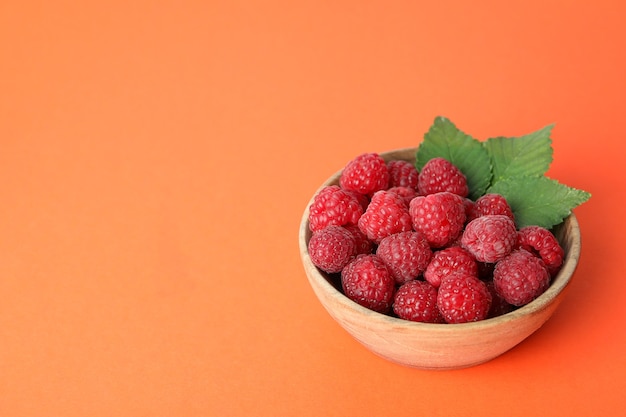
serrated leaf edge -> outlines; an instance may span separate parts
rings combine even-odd
[[[573,210],[589,200],[592,197],[590,192],[569,186],[545,175],[532,175],[528,176],[518,175],[519,176],[507,177],[497,182],[503,182],[522,181],[525,179],[539,179],[537,180],[545,179],[559,186],[563,187],[568,191],[580,193],[581,199],[579,203],[570,206],[563,210],[564,215],[562,215],[555,213],[554,221],[542,223],[541,226],[547,228],[551,228],[560,223],[567,217],[572,214]],[[543,205],[527,206],[525,210],[529,211],[536,210],[537,208],[548,207],[548,203]],[[492,189],[496,183],[487,189],[486,193],[492,192]],[[515,213],[517,214],[518,210],[512,207]],[[525,223],[517,226],[520,227],[526,226]]]
[[[490,185],[494,185],[497,181],[508,178],[519,176],[520,175],[510,176],[496,176],[493,170],[493,155],[488,151],[487,143],[491,141],[510,140],[519,140],[523,141],[527,136],[536,135],[545,130],[549,130],[547,137],[550,154],[548,159],[546,168],[543,173],[544,175],[549,168],[554,159],[554,150],[552,144],[551,134],[555,124],[553,123],[547,125],[540,129],[523,135],[515,136],[498,136],[489,138],[482,142],[483,146],[487,151],[491,160],[491,171],[492,169]],[[524,153],[520,150],[516,155],[514,160]]]

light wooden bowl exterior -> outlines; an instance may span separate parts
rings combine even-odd
[[[580,232],[576,217],[572,214],[560,225],[554,231],[566,254],[563,266],[547,291],[530,303],[510,313],[494,318],[472,323],[456,324],[431,324],[412,322],[381,314],[367,309],[348,299],[333,284],[330,276],[317,269],[312,263],[307,250],[307,245],[311,235],[308,224],[309,208],[312,198],[303,215],[299,232],[299,241],[301,257],[308,280],[316,295],[329,314],[354,338],[374,353],[393,362],[414,368],[440,370],[464,368],[484,363],[510,350],[542,326],[552,315],[562,300],[566,289],[577,266],[581,248]],[[407,148],[380,154],[387,160],[398,159],[413,161],[417,148]],[[322,185],[338,184],[340,171]]]

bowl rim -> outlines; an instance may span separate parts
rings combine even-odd
[[[302,216],[299,229],[299,244],[302,262],[307,272],[308,279],[327,295],[332,298],[342,306],[358,314],[388,325],[418,330],[426,330],[433,332],[448,333],[454,331],[471,331],[479,328],[483,330],[487,328],[498,327],[517,321],[546,309],[551,303],[569,284],[578,264],[581,248],[581,239],[578,221],[574,213],[570,213],[558,227],[563,227],[567,223],[569,227],[570,238],[573,243],[569,249],[563,262],[562,268],[552,280],[550,286],[538,297],[529,303],[503,315],[474,322],[452,324],[444,323],[425,323],[406,320],[371,310],[353,301],[332,285],[312,262],[308,253],[307,236],[311,234],[309,227],[309,209],[315,197],[321,189],[337,181],[343,170],[338,170],[320,185],[307,204]],[[415,147],[392,150],[380,153],[382,157],[389,158],[416,150]]]

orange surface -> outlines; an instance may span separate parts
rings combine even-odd
[[[368,1],[320,2],[261,1],[67,2],[4,1],[0,10],[0,416],[363,416],[450,415],[564,416],[617,415],[626,408],[626,316],[623,239],[626,230],[623,207],[625,142],[626,7],[619,1],[473,1],[412,2]],[[306,280],[298,255],[297,231],[302,211],[317,186],[356,154],[417,145],[436,115],[444,115],[479,139],[500,135],[523,135],[553,122],[554,161],[548,175],[571,186],[590,191],[593,199],[576,209],[583,233],[583,256],[567,297],[554,317],[525,343],[488,364],[460,371],[432,372],[409,369],[380,360],[348,336],[320,306]]]

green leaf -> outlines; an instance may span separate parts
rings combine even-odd
[[[513,210],[517,227],[519,228],[531,225],[538,225],[549,229],[563,221],[572,211],[576,207],[585,202],[591,197],[590,193],[563,185],[557,181],[544,176],[521,176],[500,180],[487,190],[488,193],[496,193],[504,196]]]
[[[550,136],[553,126],[552,124],[542,129],[524,136],[508,138],[509,137],[502,137],[490,138],[483,143],[490,157],[493,170],[492,184],[503,179],[520,176],[526,176],[543,175],[547,171],[552,160],[553,152]]]
[[[437,117],[418,148],[416,154],[416,168],[420,171],[429,160],[435,157],[445,158],[459,168],[467,178],[470,198],[475,199],[484,194],[491,181],[491,167],[489,154],[482,143],[461,131],[448,119],[444,117]]]

